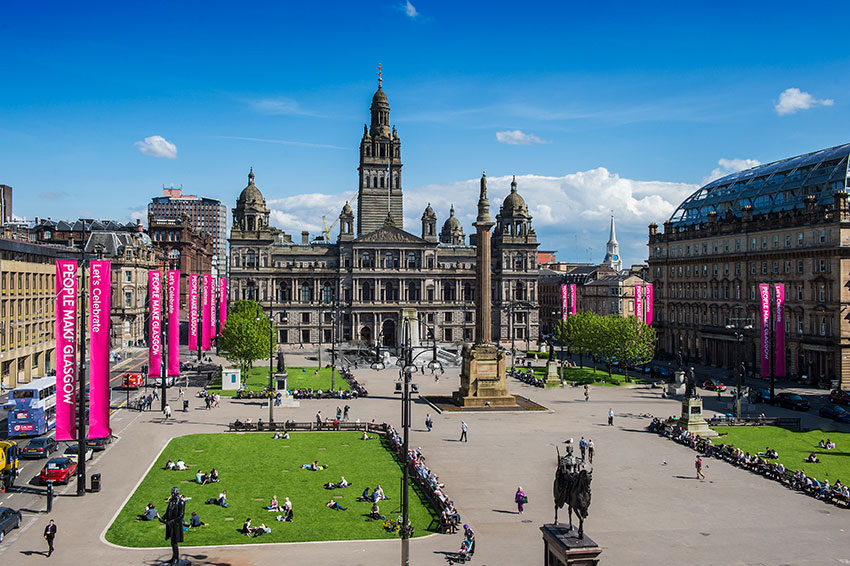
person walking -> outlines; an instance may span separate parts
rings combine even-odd
[[[344,421],[348,421],[349,420],[349,416],[350,406],[346,404],[344,407],[343,418]]]
[[[182,387],[178,387],[178,400],[183,400],[184,398],[184,392]]]
[[[579,446],[582,460],[586,460],[586,456],[587,442],[583,436],[582,436],[579,442]]]
[[[321,411],[317,411],[315,418],[315,420],[317,425],[321,425],[322,421]]]
[[[339,421],[342,419],[342,410],[339,405],[336,408],[336,420]]]
[[[587,442],[587,448],[589,460],[589,463],[592,464],[593,462],[594,453],[595,449],[594,444],[591,438],[589,438]]]
[[[459,441],[467,442],[468,426],[465,422],[466,421],[462,421],[461,424],[461,428],[462,432]]]
[[[54,550],[54,541],[57,531],[57,526],[52,518],[47,525],[44,530],[43,536],[46,541],[48,545],[48,550],[47,557],[51,556]]]
[[[585,401],[588,401],[589,399],[590,392],[590,388],[589,384],[586,383],[584,386],[584,395]]]
[[[695,463],[696,473],[697,479],[705,480],[705,476],[702,471],[703,467],[703,462],[701,457],[699,454],[696,456]]]
[[[609,408],[608,415],[608,424],[609,426],[613,426],[614,416],[613,408]]]
[[[164,411],[164,415],[166,420],[170,418],[171,416],[171,410],[170,405],[168,405],[166,404]]]
[[[518,510],[518,514],[522,515],[524,512],[524,506],[528,501],[527,495],[526,495],[521,486],[519,486],[515,494],[515,501]]]
[[[429,412],[427,415],[426,413],[425,424],[426,428],[429,433],[432,429],[433,423],[432,419]]]

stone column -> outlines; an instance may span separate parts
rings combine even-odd
[[[478,207],[478,216],[475,225],[477,232],[476,255],[476,293],[479,298],[476,305],[476,344],[487,344],[491,342],[492,334],[492,310],[490,257],[491,253],[491,235],[490,230],[494,224],[489,215],[489,203],[486,192],[486,177],[482,176],[480,184],[481,189]]]

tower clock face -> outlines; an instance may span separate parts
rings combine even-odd
[[[618,255],[614,255],[613,258],[614,261],[618,261],[619,260],[619,256]]]

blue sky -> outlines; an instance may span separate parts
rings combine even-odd
[[[431,201],[442,221],[453,202],[469,233],[476,198],[475,179],[486,169],[497,202],[516,173],[544,249],[558,249],[560,260],[602,260],[611,209],[616,215],[623,256],[627,264],[644,260],[647,223],[663,221],[681,200],[710,176],[850,141],[846,132],[850,52],[832,14],[843,14],[843,3],[820,2],[809,12],[796,3],[643,6],[639,3],[273,2],[88,3],[71,8],[61,2],[5,3],[0,9],[0,67],[6,80],[0,92],[0,182],[14,186],[17,216],[131,218],[166,184],[183,185],[186,192],[218,198],[233,206],[251,165],[274,212],[272,221],[292,232],[317,231],[323,214],[334,216],[356,187],[357,148],[376,83],[375,66],[382,62],[385,86],[403,145],[406,228],[418,233],[421,210]]]

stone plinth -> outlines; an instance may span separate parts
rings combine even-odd
[[[540,528],[543,535],[544,545],[544,566],[596,566],[599,562],[599,557],[603,549],[586,535],[581,539],[577,538],[577,528],[570,529],[564,524],[546,524]]]
[[[682,400],[682,414],[678,421],[679,426],[692,433],[705,437],[713,437],[718,436],[718,433],[709,428],[702,414],[702,400],[698,397],[688,397]]]
[[[499,350],[493,344],[479,344],[471,348],[465,346],[462,353],[462,361],[460,389],[453,394],[453,400],[457,405],[465,407],[505,406],[513,406],[517,405],[515,397],[509,394],[506,377],[506,357],[504,352]]]
[[[560,382],[560,377],[558,374],[558,362],[554,360],[548,360],[546,367],[545,381],[548,383]]]

